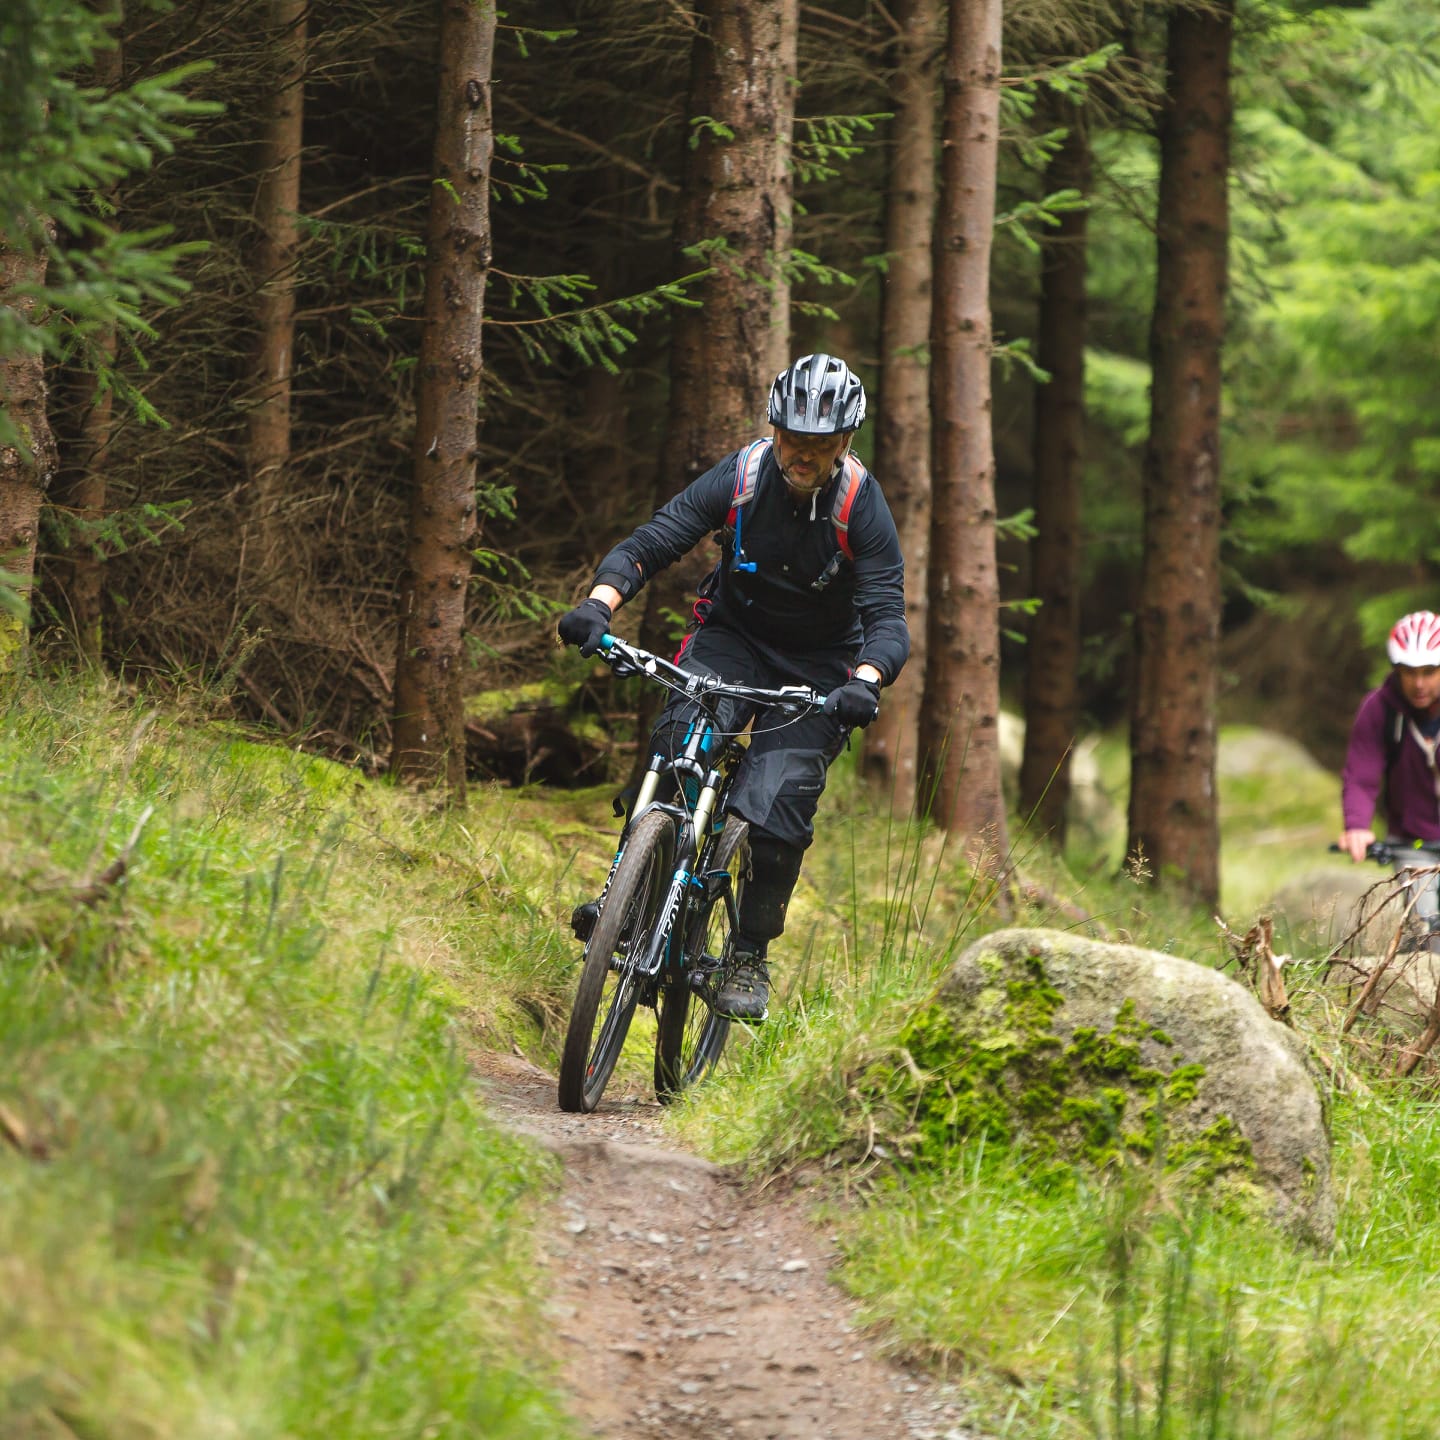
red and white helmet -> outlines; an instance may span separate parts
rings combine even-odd
[[[1440,666],[1440,615],[1427,610],[1410,613],[1402,617],[1391,630],[1387,644],[1387,654],[1392,664],[1410,667],[1427,667]]]

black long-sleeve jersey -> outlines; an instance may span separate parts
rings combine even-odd
[[[904,565],[895,525],[877,480],[868,471],[850,510],[848,536],[851,559],[842,553],[831,512],[837,486],[846,484],[843,470],[813,496],[798,500],[784,483],[772,447],[762,463],[754,496],[739,513],[744,559],[755,566],[753,571],[736,568],[733,531],[729,523],[740,451],[731,454],[698,478],[602,559],[594,581],[611,585],[628,600],[652,577],[687,554],[706,534],[716,533],[722,556],[702,589],[712,600],[711,619],[749,633],[769,646],[795,654],[828,647],[853,647],[855,665],[869,662],[891,684],[904,664],[911,646],[905,616]]]

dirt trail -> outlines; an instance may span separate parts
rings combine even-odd
[[[715,1165],[667,1147],[660,1130],[660,1109],[650,1097],[608,1098],[594,1115],[580,1118],[557,1110],[553,1077],[514,1056],[487,1054],[478,1065],[486,1105],[499,1120],[550,1148],[563,1163],[563,1180],[543,1238],[552,1296],[549,1313],[559,1335],[574,1412],[599,1440],[729,1440],[831,1440],[977,1440],[957,1390],[885,1360],[857,1324],[855,1306],[825,1278],[834,1257],[828,1238],[807,1219],[802,1199],[747,1192]]]

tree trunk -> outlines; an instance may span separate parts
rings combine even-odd
[[[44,600],[39,612],[52,611],[71,638],[80,659],[89,666],[100,663],[103,641],[102,607],[105,566],[99,533],[106,513],[108,448],[113,430],[113,393],[101,372],[113,364],[118,350],[114,325],[103,326],[86,345],[86,367],[64,376],[70,424],[62,428],[57,474],[46,503],[61,550],[45,558],[41,574]]]
[[[493,144],[491,83],[496,22],[495,0],[442,0],[436,134],[427,239],[424,328],[421,343],[406,570],[401,578],[392,773],[425,784],[446,779],[451,804],[463,805],[465,797],[465,745],[462,687],[465,604],[477,530],[475,471],[485,289],[491,257],[489,186]]]
[[[1064,212],[1056,229],[1043,243],[1036,360],[1052,378],[1036,389],[1033,440],[1036,537],[1031,545],[1031,592],[1041,603],[1029,633],[1024,700],[1026,731],[1019,781],[1019,809],[1028,826],[1064,849],[1072,752],[1079,711],[1080,609],[1080,511],[1085,429],[1084,362],[1086,323],[1087,211]],[[1067,103],[1068,114],[1054,116],[1070,130],[1046,170],[1045,193],[1070,189],[1089,194],[1091,162],[1082,111]]]
[[[655,497],[657,507],[736,447],[764,432],[768,386],[788,361],[789,284],[783,267],[792,243],[792,185],[788,166],[793,125],[798,19],[797,0],[757,6],[746,0],[702,0],[692,58],[689,107],[694,145],[687,149],[674,235],[676,264],[694,270],[696,246],[706,246],[703,262],[715,268],[696,293],[704,308],[676,310],[672,326],[669,402]],[[642,640],[663,654],[675,648],[675,626],[665,612],[687,613],[695,583],[712,562],[708,552],[697,562],[681,562],[649,585]],[[641,726],[648,726],[657,708],[653,694],[644,696]]]
[[[92,666],[100,664],[103,640],[102,615],[104,564],[98,531],[106,513],[108,448],[113,428],[113,391],[103,374],[116,361],[117,331],[112,322],[101,327],[90,339],[65,387],[72,421],[62,431],[56,479],[47,500],[52,517],[63,511],[62,522],[55,527],[61,537],[61,552],[44,563],[43,580],[46,599],[70,634],[80,660]],[[117,43],[95,54],[95,85],[109,93],[119,88],[123,78],[123,54],[118,34],[124,15],[117,17]],[[120,200],[118,188],[113,186],[105,195],[106,206],[118,220]]]
[[[291,442],[291,413],[302,142],[309,0],[268,0],[269,23],[278,73],[263,121],[255,215],[259,239],[252,262],[257,290],[257,334],[246,423],[246,460],[251,485],[250,508],[256,524],[263,571],[274,563],[287,484]]]
[[[1218,815],[1215,779],[1218,646],[1221,597],[1219,566],[1221,358],[1227,281],[1229,136],[1231,111],[1229,60],[1233,32],[1234,0],[1220,0],[1204,12],[1173,11],[1168,25],[1169,88],[1161,122],[1157,286],[1151,333],[1152,389],[1151,430],[1144,463],[1144,549],[1136,620],[1131,735],[1130,855],[1141,858],[1156,883],[1177,885],[1208,906],[1218,902]]]
[[[0,606],[0,678],[16,674],[24,665],[28,648],[28,604],[32,590],[41,506],[57,467],[56,447],[47,414],[44,360],[40,354],[0,356],[0,409],[7,424],[0,436],[0,573],[0,585],[20,602],[20,607]],[[0,233],[0,305],[10,306],[25,322],[37,321],[35,300],[15,292],[22,287],[43,286],[48,266],[47,257],[12,247]]]
[[[991,323],[988,288],[995,199],[1001,54],[1001,0],[951,0],[945,65],[941,175],[935,239],[935,299],[931,333],[932,505],[925,688],[921,712],[922,760],[920,797],[941,827],[966,833],[973,862],[994,874],[1001,868],[1008,844],[998,749],[999,639],[991,385]]]
[[[881,395],[874,462],[897,526],[906,565],[906,610],[913,645],[909,663],[887,691],[877,719],[864,733],[862,771],[871,784],[889,795],[895,815],[909,814],[915,803],[919,716],[925,665],[926,591],[930,517],[930,427],[927,346],[930,331],[936,175],[936,76],[940,47],[940,0],[899,0],[894,17],[900,32],[894,49],[893,112],[886,209],[886,265],[881,312]]]
[[[704,308],[676,310],[672,342],[670,404],[656,499],[663,503],[726,453],[764,430],[767,387],[789,359],[789,282],[784,267],[792,242],[792,184],[789,169],[798,31],[797,0],[758,7],[743,0],[704,0],[692,56],[690,111],[693,143],[687,150],[674,241],[677,267],[694,269],[696,246],[707,246],[702,260],[715,268],[697,292]]]

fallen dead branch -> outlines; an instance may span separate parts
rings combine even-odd
[[[1348,1034],[1370,1000],[1380,981],[1394,961],[1405,933],[1407,923],[1419,898],[1417,890],[1408,900],[1405,910],[1390,939],[1381,962],[1371,972],[1342,1024],[1341,1034]]]
[[[131,856],[143,830],[153,813],[153,806],[147,806],[137,822],[127,842],[115,859],[90,881],[73,891],[73,897],[77,905],[83,908],[93,907],[113,893],[116,887],[128,871]]]
[[[1440,983],[1437,983],[1436,992],[1432,1001],[1425,1029],[1413,1046],[1407,1047],[1401,1051],[1397,1064],[1396,1072],[1400,1077],[1409,1075],[1440,1038]]]
[[[43,1141],[33,1135],[23,1120],[5,1105],[0,1104],[0,1139],[21,1154],[29,1158],[42,1160],[48,1158],[49,1150]]]
[[[1287,954],[1278,956],[1273,952],[1273,918],[1268,915],[1261,915],[1242,938],[1237,936],[1220,916],[1215,916],[1215,920],[1228,944],[1241,973],[1271,1018],[1290,1025],[1290,1004],[1281,969],[1289,958]]]

